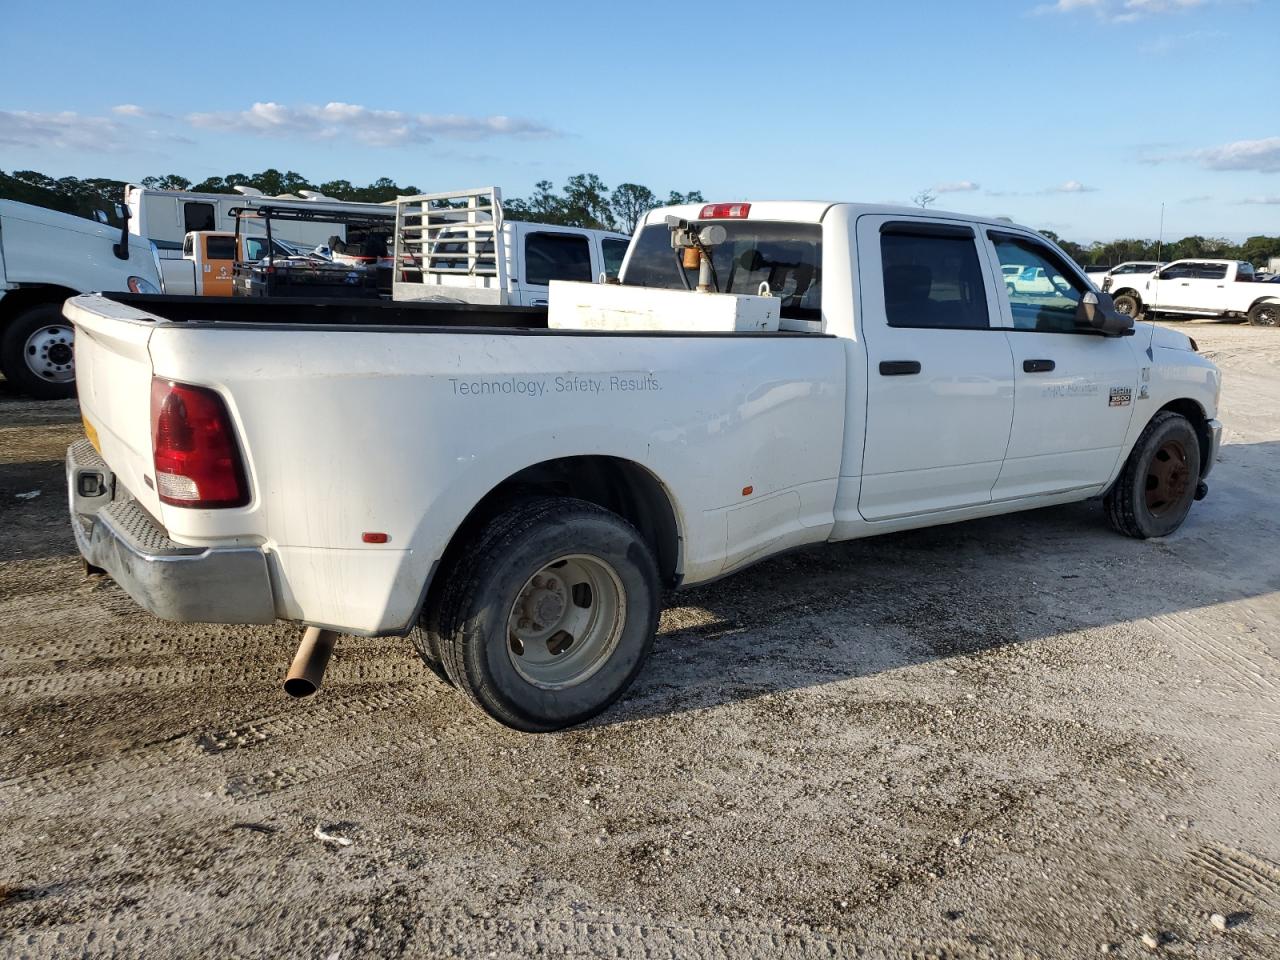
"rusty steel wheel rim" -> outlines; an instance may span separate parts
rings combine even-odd
[[[1169,440],[1159,447],[1150,461],[1146,478],[1145,495],[1147,510],[1155,517],[1160,517],[1174,509],[1183,501],[1191,484],[1190,471],[1186,449],[1180,441]]]

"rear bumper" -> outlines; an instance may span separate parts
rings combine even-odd
[[[140,606],[159,618],[185,622],[266,624],[277,619],[266,555],[257,547],[194,547],[171,541],[163,529],[116,482],[109,468],[86,439],[69,446],[66,461],[72,527],[80,553],[87,563],[108,573]]]
[[[1222,428],[1221,422],[1215,419],[1211,419],[1206,423],[1210,433],[1210,448],[1207,456],[1201,466],[1201,478],[1207,477],[1211,471],[1219,456],[1221,444]]]

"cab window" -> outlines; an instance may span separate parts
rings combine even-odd
[[[886,319],[891,327],[983,329],[990,327],[990,315],[974,234],[971,228],[958,226],[890,222],[881,227],[881,252]],[[1009,264],[1023,271],[1023,264]]]
[[[228,236],[208,236],[206,240],[206,255],[209,260],[235,260],[235,238]]]
[[[602,252],[606,274],[610,278],[614,278],[619,275],[629,242],[626,240],[606,238],[602,240]]]
[[[543,232],[528,234],[525,246],[525,272],[524,283],[532,285],[547,285],[552,279],[589,282],[593,279],[588,238],[584,235]]]
[[[1077,323],[1076,311],[1087,287],[1051,249],[1031,239],[1017,235],[992,232],[989,235],[1001,264],[1018,263],[1028,267],[1017,281],[1006,282],[1006,290],[1011,307],[1014,329],[1031,331],[1060,333],[1091,332],[1092,328]]]
[[[214,207],[212,203],[202,202],[186,202],[183,207],[184,227],[185,232],[199,231],[216,229]]]

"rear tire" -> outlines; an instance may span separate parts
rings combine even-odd
[[[1274,303],[1257,303],[1251,308],[1248,314],[1248,321],[1251,325],[1274,328],[1280,326],[1280,304]]]
[[[556,730],[586,721],[614,704],[638,675],[651,648],[659,614],[659,577],[654,555],[634,527],[620,517],[584,500],[540,496],[519,503],[485,523],[447,578],[436,602],[426,613],[424,627],[450,681],[495,720],[516,729],[535,732]]]
[[[1123,293],[1113,297],[1113,304],[1116,311],[1122,315],[1131,317],[1137,321],[1142,311],[1142,307],[1140,302],[1136,296],[1127,293]]]
[[[1103,500],[1110,525],[1119,533],[1139,539],[1166,536],[1179,528],[1190,510],[1200,478],[1201,453],[1197,434],[1189,421],[1179,414],[1164,410],[1153,417],[1136,442],[1117,480]]]
[[[75,396],[74,371],[74,326],[63,317],[61,303],[44,303],[29,308],[10,319],[0,336],[0,366],[7,380],[19,391],[37,399],[63,399]]]

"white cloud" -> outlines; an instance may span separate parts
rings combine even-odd
[[[1034,8],[1033,12],[1039,14],[1055,13],[1068,14],[1084,11],[1092,12],[1097,18],[1114,23],[1130,22],[1150,17],[1186,11],[1215,4],[1238,2],[1242,0],[1055,0],[1055,2],[1042,4]]]
[[[934,193],[945,193],[968,192],[976,191],[980,189],[980,184],[970,180],[960,180],[958,181],[941,183],[936,185],[932,188]]]
[[[1242,140],[1215,147],[1197,151],[1192,154],[1206,168],[1216,170],[1242,170],[1269,173],[1280,172],[1280,136],[1254,140]]]
[[[84,116],[71,111],[48,113],[21,111],[0,111],[0,144],[33,149],[91,149],[109,151],[121,149],[126,146],[123,129],[117,121],[104,117]]]
[[[340,102],[292,107],[272,102],[257,102],[247,110],[191,113],[187,117],[188,122],[197,127],[266,136],[295,137],[317,140],[330,140],[350,137],[370,146],[392,146],[410,143],[426,143],[438,137],[467,140],[477,140],[499,136],[528,139],[560,136],[554,129],[529,120],[498,115],[479,117],[460,115],[413,114],[391,110],[380,110]]]
[[[1077,180],[1068,180],[1057,186],[1049,188],[1045,191],[1052,193],[1065,193],[1072,194],[1090,192],[1095,192],[1097,188],[1086,185]]]
[[[135,117],[144,117],[149,115],[149,112],[142,107],[136,104],[121,104],[112,107],[111,112],[120,116]]]
[[[1280,195],[1267,195],[1265,196],[1255,196],[1245,198],[1242,203],[1248,205],[1280,205]]]

